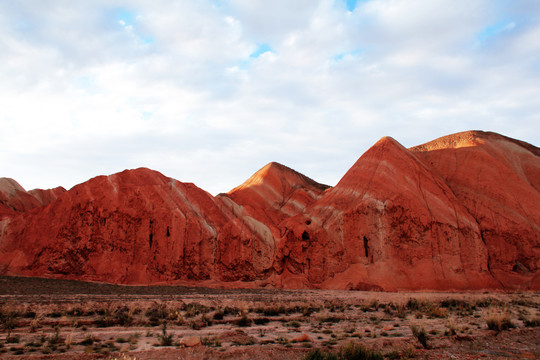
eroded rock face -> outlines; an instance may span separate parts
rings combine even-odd
[[[391,138],[383,138],[363,155],[344,176],[338,184],[307,209],[303,215],[289,220],[286,225],[287,231],[280,243],[280,250],[283,266],[293,273],[306,273],[310,283],[326,287],[361,289],[421,289],[426,288],[433,289],[472,288],[496,286],[488,271],[487,255],[476,220],[462,207],[450,188],[412,153]]]
[[[444,137],[411,149],[422,161],[432,167],[453,191],[459,202],[465,207],[478,223],[480,234],[488,252],[490,270],[494,277],[503,287],[532,286],[531,282],[540,267],[540,149],[528,144],[493,133],[474,131]]]
[[[540,150],[532,145],[491,133],[467,132],[452,135],[407,150],[392,138],[383,138],[364,154],[333,188],[322,185],[280,164],[270,163],[237,188],[214,197],[192,184],[180,182],[144,168],[94,178],[67,191],[60,189],[26,191],[11,179],[0,179],[0,273],[72,278],[120,283],[179,282],[209,286],[242,287],[262,286],[378,290],[419,289],[540,289]]]
[[[15,217],[4,227],[0,249],[3,254],[12,254],[0,257],[5,273],[32,275],[39,274],[121,283],[148,283],[181,279],[196,281],[212,279],[221,280],[256,280],[272,263],[273,245],[253,231],[243,221],[232,214],[223,203],[192,184],[182,183],[147,169],[136,169],[108,176],[99,176],[73,188],[48,206],[37,212],[25,213]]]

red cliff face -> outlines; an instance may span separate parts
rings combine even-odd
[[[408,150],[391,138],[382,138],[356,162],[335,187],[328,188],[280,164],[269,163],[236,189],[214,197],[192,184],[182,183],[147,169],[128,170],[114,175],[96,177],[66,192],[62,189],[27,192],[11,179],[0,180],[0,273],[72,278],[121,283],[179,282],[202,285],[236,287],[271,286],[290,288],[383,289],[539,289],[540,243],[540,150],[532,145],[491,133],[468,132],[448,136]]]

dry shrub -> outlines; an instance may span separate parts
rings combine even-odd
[[[488,309],[488,310],[484,318],[488,327],[488,329],[498,331],[506,330],[514,327],[514,324],[512,323],[510,314],[506,308],[500,308],[492,307]]]
[[[350,342],[339,349],[337,353],[332,352],[328,352],[324,350],[318,349],[314,349],[304,356],[303,360],[383,360],[384,356],[380,352],[373,350],[371,350],[360,344],[352,342]]]
[[[426,331],[424,327],[419,327],[415,325],[411,325],[411,330],[413,334],[414,337],[419,341],[422,346],[426,349],[428,348],[427,341],[427,335]]]
[[[242,311],[240,319],[239,318],[236,322],[236,325],[242,327],[248,327],[252,325],[253,321],[248,315],[247,311]]]
[[[434,306],[430,308],[427,312],[428,317],[433,318],[445,318],[448,316],[447,313],[447,309],[445,308],[439,307],[435,305]]]
[[[530,327],[536,327],[540,326],[540,316],[536,315],[536,316],[530,319],[526,319],[524,322],[525,326]]]

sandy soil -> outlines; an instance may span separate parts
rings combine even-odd
[[[341,291],[226,290],[180,287],[131,287],[52,280],[0,277],[0,359],[114,359],[123,357],[127,359],[301,359],[314,349],[335,352],[348,343],[355,342],[382,354],[389,359],[540,359],[540,298],[538,293],[400,293]]]

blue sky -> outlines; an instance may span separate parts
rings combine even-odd
[[[409,0],[310,0],[257,2],[245,0],[156,1],[128,0],[95,1],[23,0],[14,2],[0,1],[0,148],[1,176],[14,178],[26,188],[70,187],[99,174],[109,174],[143,165],[182,181],[193,183],[214,194],[232,189],[269,161],[278,161],[324,183],[334,185],[363,152],[383,136],[391,136],[406,146],[414,146],[447,134],[472,129],[491,130],[540,146],[540,2],[533,0]]]

